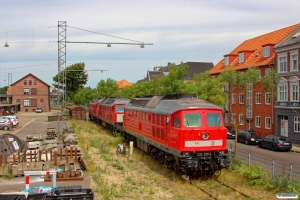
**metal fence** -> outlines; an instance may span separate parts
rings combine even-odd
[[[272,173],[272,179],[274,179],[275,175],[282,175],[289,176],[290,182],[291,185],[293,180],[300,179],[300,166],[289,164],[276,160],[266,157],[261,156],[256,154],[249,154],[251,153],[245,151],[239,150],[236,154],[237,157],[241,158],[247,163],[248,163],[249,168],[253,163],[258,164],[265,168],[271,175]],[[232,156],[233,148],[229,148],[229,157],[232,158]]]

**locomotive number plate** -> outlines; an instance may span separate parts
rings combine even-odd
[[[208,140],[204,141],[185,141],[185,147],[201,147],[206,146],[204,147],[213,146],[222,146],[223,142],[222,140]]]

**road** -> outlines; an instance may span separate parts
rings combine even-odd
[[[290,169],[290,165],[292,165],[292,170],[293,178],[300,178],[300,153],[296,153],[291,151],[289,152],[275,151],[275,152],[268,149],[259,148],[257,145],[246,145],[242,143],[237,143],[237,148],[236,152],[238,157],[244,158],[246,162],[248,162],[249,152],[250,154],[250,163],[257,163],[263,165],[270,173],[272,170],[272,162],[274,159],[275,163],[275,173],[281,173],[284,167],[286,175],[287,174],[289,174]],[[235,140],[233,139],[227,139],[227,145],[229,149],[230,145],[235,146]]]

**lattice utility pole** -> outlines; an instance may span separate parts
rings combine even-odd
[[[58,21],[58,101],[58,105],[61,105],[61,112],[64,113],[66,108],[66,62],[66,21]],[[62,99],[61,97],[62,95]]]
[[[8,83],[7,81],[8,85],[7,84],[8,88],[12,83],[12,73],[8,73]]]

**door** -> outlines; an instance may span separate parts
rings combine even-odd
[[[281,131],[280,132],[281,136],[285,136],[288,137],[288,120],[286,119],[281,119],[280,128]]]

